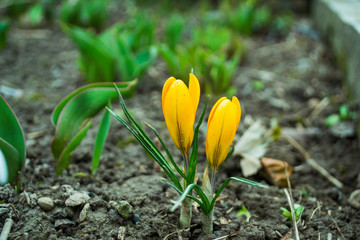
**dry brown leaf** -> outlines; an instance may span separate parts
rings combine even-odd
[[[270,158],[269,158],[264,157],[260,160],[263,167],[263,171],[265,175],[265,176],[271,183],[275,185],[283,188],[288,187],[285,169],[285,165],[286,166],[288,173],[290,179],[291,179],[292,167],[287,163],[286,162]]]

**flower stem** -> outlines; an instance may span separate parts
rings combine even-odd
[[[206,215],[203,211],[201,218],[202,222],[202,227],[203,233],[207,235],[212,234],[213,230],[213,218],[214,208],[207,214]],[[211,195],[210,193],[211,199],[214,197],[215,187],[216,173],[216,169],[213,169],[212,167],[211,172]]]
[[[212,192],[212,196],[215,192],[215,187],[216,173],[216,169],[211,169],[211,182]]]
[[[190,198],[186,198],[182,203],[181,208],[180,217],[179,221],[182,228],[186,228],[190,226],[191,222],[192,212],[192,201]]]
[[[207,235],[212,234],[213,232],[213,208],[207,216],[203,211],[202,214],[201,218],[202,224],[202,229],[204,234]]]
[[[187,176],[189,168],[189,155],[188,153],[184,153],[182,154],[184,162],[185,174]]]
[[[181,208],[179,222],[180,220],[180,226],[183,228],[187,228],[189,227],[191,223],[192,213],[192,201],[190,198],[186,198],[182,203]],[[185,173],[186,177],[188,175],[189,159],[189,155],[185,153],[186,154],[183,154],[184,163]],[[184,178],[184,190],[188,185],[189,183]]]

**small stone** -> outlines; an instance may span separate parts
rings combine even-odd
[[[87,216],[87,211],[90,207],[90,204],[88,203],[86,203],[83,208],[79,215],[79,222],[81,222],[85,221],[85,220]]]
[[[116,209],[118,205],[118,203],[114,201],[110,200],[112,201],[109,201],[108,203],[111,207]]]
[[[351,206],[355,208],[360,209],[360,189],[358,189],[351,193],[351,194],[348,200],[348,202]]]
[[[38,199],[37,203],[40,207],[42,209],[45,211],[48,211],[53,209],[54,207],[54,203],[52,199],[48,197],[42,197]]]
[[[58,229],[62,229],[70,226],[74,226],[76,224],[72,221],[67,219],[57,219],[56,221],[55,219],[54,227]]]
[[[132,218],[132,222],[135,223],[139,222],[140,220],[140,216],[138,214],[134,214]]]
[[[110,221],[114,222],[118,222],[118,223],[122,224],[124,220],[122,219],[124,218],[121,218],[116,210],[112,209],[110,209],[107,215]]]
[[[71,196],[73,194],[74,190],[72,186],[70,185],[62,185],[61,187],[64,192],[64,196],[67,197]]]
[[[118,235],[117,238],[121,240],[124,240],[126,231],[126,227],[122,226],[120,226],[118,231]]]
[[[52,217],[55,219],[62,219],[67,217],[67,213],[65,209],[62,209],[58,208],[54,210],[52,214]]]
[[[87,202],[90,198],[85,192],[76,192],[76,191],[65,201],[65,205],[71,207],[77,206],[83,204]]]
[[[31,193],[30,195],[29,193],[30,205],[31,207],[35,207],[37,202],[38,202],[38,198],[36,194],[35,193]]]
[[[224,217],[220,217],[220,219],[219,220],[221,225],[228,225],[229,223],[228,219],[227,219]]]
[[[120,201],[117,207],[117,210],[120,215],[125,219],[129,219],[132,216],[133,212],[133,208],[130,204],[129,202],[125,201]]]
[[[330,133],[334,136],[340,138],[347,138],[355,136],[356,132],[354,123],[350,121],[343,121],[331,127],[330,128]]]

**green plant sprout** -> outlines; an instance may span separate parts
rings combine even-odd
[[[207,81],[201,83],[203,84],[206,93],[212,95],[219,95],[224,94],[231,97],[235,92],[235,88],[231,87],[231,82],[236,72],[237,67],[245,55],[245,47],[242,41],[242,39],[232,34],[231,31],[225,28],[213,27],[206,27],[205,29],[199,28],[193,30],[192,38],[188,41],[186,43],[177,45],[174,50],[164,44],[160,46],[160,52],[169,69],[170,73],[175,76],[179,76],[183,79],[185,78],[180,71],[180,69],[190,69],[194,66],[197,66],[196,70],[197,74],[203,79],[207,79]]]
[[[107,82],[111,82],[115,81],[118,75],[122,82],[128,82],[143,75],[152,62],[155,60],[157,53],[156,49],[152,46],[145,46],[136,52],[133,52],[131,43],[134,42],[135,37],[127,32],[123,34],[123,27],[116,25],[98,36],[86,30],[76,27],[71,27],[65,24],[61,24],[65,33],[72,39],[79,49],[80,53],[79,65],[85,75],[86,78],[90,83],[102,81]]]
[[[264,7],[260,9],[257,5],[257,0],[247,0],[239,2],[235,8],[227,1],[224,2],[221,7],[222,11],[225,13],[227,25],[244,35],[248,36],[252,35],[255,29],[259,29],[264,25],[270,23],[270,12]]]
[[[294,206],[294,211],[295,209],[294,213],[296,221],[299,221],[300,217],[301,218],[304,208],[304,206],[295,203]],[[287,209],[283,207],[280,208],[280,209],[282,212],[283,216],[287,218],[288,221],[292,221],[292,216],[291,211],[290,211]]]
[[[31,26],[39,26],[44,19],[45,17],[45,11],[44,6],[40,3],[38,3],[34,5],[30,7],[30,8],[26,13],[26,17],[28,20]]]
[[[10,24],[10,21],[8,20],[3,20],[5,21],[0,21],[0,50],[6,47],[7,40],[7,36]]]
[[[67,168],[70,163],[70,155],[81,142],[92,123],[92,118],[100,112],[105,106],[109,106],[109,103],[117,97],[117,94],[113,87],[113,83],[96,83],[92,84],[86,85],[76,90],[64,98],[56,107],[53,111],[51,118],[53,126],[56,128],[55,135],[51,147],[53,155],[56,161],[57,168],[56,173],[59,175]],[[109,128],[110,124],[109,112],[105,111],[99,127],[94,146],[91,175],[93,175],[98,168],[100,157]],[[124,83],[116,83],[116,86],[121,89],[124,96],[130,96],[138,81],[134,80],[135,81]]]
[[[121,30],[119,34],[129,47],[131,52],[137,53],[147,49],[154,45],[155,37],[155,24],[154,20],[150,17],[148,12],[144,11],[139,11],[126,22],[124,23],[118,23],[118,26],[121,26]]]
[[[253,82],[252,85],[253,89],[257,91],[259,91],[263,90],[265,86],[263,81],[259,80],[257,80]]]
[[[251,217],[251,216],[250,212],[246,209],[244,205],[242,205],[241,210],[237,212],[237,216],[241,217],[242,216],[244,215],[246,218],[246,222],[249,222]]]
[[[285,35],[289,30],[292,24],[292,15],[288,13],[282,13],[279,15],[272,14],[269,8],[265,5],[260,5],[258,0],[245,0],[243,1],[223,1],[220,7],[220,13],[222,14],[223,18],[224,25],[230,27],[235,30],[241,34],[246,36],[250,36],[258,32],[269,32],[273,34],[281,35]]]
[[[344,104],[339,107],[339,113],[335,114],[332,114],[325,119],[324,122],[326,126],[330,127],[335,125],[341,122],[341,121],[345,121],[350,120],[355,118],[355,112],[351,111],[350,110],[348,106],[349,105]]]
[[[73,25],[81,27],[92,28],[96,30],[96,31],[100,31],[104,26],[108,15],[107,10],[108,0],[65,0],[62,4],[60,12],[60,21]]]
[[[156,146],[146,134],[139,126],[129,113],[119,90],[117,91],[120,99],[121,106],[128,121],[114,113],[111,109],[107,108],[112,115],[128,128],[128,129],[145,149],[155,160],[162,168],[170,180],[164,178],[164,181],[174,188],[181,196],[173,207],[172,211],[181,205],[182,207],[180,214],[180,225],[183,227],[189,227],[191,220],[191,202],[196,201],[200,206],[203,212],[202,219],[204,233],[208,234],[212,233],[213,225],[212,221],[215,202],[226,185],[232,180],[241,182],[260,187],[268,187],[264,185],[243,178],[233,177],[226,180],[216,192],[215,189],[215,180],[216,172],[222,161],[224,161],[228,153],[230,145],[234,138],[237,127],[240,120],[240,104],[235,96],[231,101],[223,97],[215,104],[210,114],[208,124],[206,148],[206,153],[211,171],[211,182],[208,175],[208,168],[205,169],[203,177],[203,190],[199,185],[195,184],[195,178],[197,169],[198,145],[198,133],[205,114],[206,103],[199,120],[194,131],[193,127],[200,94],[200,89],[198,81],[194,74],[190,74],[189,86],[188,88],[182,80],[177,80],[173,77],[169,78],[164,85],[162,95],[162,103],[165,120],[171,137],[175,144],[179,149],[183,157],[184,168],[179,167],[157,132],[151,125],[147,124],[155,133],[159,140],[165,150],[168,160],[167,160]],[[193,192],[197,193],[197,198]]]
[[[182,16],[178,14],[174,14],[170,16],[169,21],[166,22],[166,24],[163,37],[166,44],[172,51],[174,51],[176,47],[180,42],[183,38],[183,34],[185,29],[185,26],[186,22]]]
[[[19,122],[11,108],[2,96],[0,95],[0,160],[0,184],[11,183],[16,189],[18,193],[21,188],[21,175],[25,165],[25,141],[23,132]]]

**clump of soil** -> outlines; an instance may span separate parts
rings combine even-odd
[[[55,163],[50,150],[50,145],[54,132],[50,119],[51,111],[62,98],[85,82],[76,65],[77,50],[68,38],[56,26],[42,29],[12,29],[8,46],[0,54],[0,85],[22,90],[22,97],[5,96],[17,115],[26,134],[27,161],[23,179],[23,191],[19,196],[8,186],[0,187],[0,227],[4,227],[5,219],[10,216],[15,221],[8,239],[208,239],[230,235],[229,239],[280,239],[292,231],[291,224],[282,215],[280,207],[289,208],[283,189],[273,186],[265,190],[237,183],[230,183],[222,194],[222,199],[216,203],[214,228],[214,236],[202,236],[199,207],[194,205],[192,226],[188,229],[180,229],[178,222],[179,210],[169,212],[178,195],[172,189],[161,181],[164,175],[125,128],[114,120],[102,156],[100,166],[95,176],[75,178],[72,174],[80,172],[90,173],[92,148],[96,129],[91,130],[81,145],[74,153],[71,165],[60,177],[55,175]],[[298,135],[298,140],[316,161],[345,185],[342,189],[335,187],[315,170],[305,163],[302,155],[287,142],[283,140],[271,144],[267,156],[283,160],[294,166],[292,181],[294,201],[305,207],[299,229],[301,239],[329,239],[330,233],[334,239],[360,239],[360,211],[350,206],[347,200],[352,192],[359,187],[360,153],[356,137],[343,139],[332,136],[323,123],[325,117],[336,111],[339,104],[345,101],[341,75],[327,46],[322,43],[308,19],[298,18],[293,29],[286,38],[275,43],[259,38],[247,39],[248,57],[245,63],[239,67],[233,84],[237,89],[237,95],[242,105],[242,120],[238,135],[245,130],[244,118],[261,119],[268,125],[271,118],[276,118],[281,126],[289,128],[304,126],[316,105],[327,96],[331,99],[331,104],[310,121],[310,126],[317,129],[316,134]],[[160,59],[151,70],[152,74],[145,77],[134,97],[125,101],[138,120],[149,122],[158,130],[175,154],[177,150],[171,141],[164,123],[161,107],[161,86],[168,76],[163,63]],[[230,176],[242,176],[238,158],[227,159],[218,173],[218,184]],[[115,205],[121,201],[126,201],[133,207],[131,218],[120,216]],[[206,164],[204,141],[200,141],[198,170],[202,173]],[[42,197],[50,197],[56,207],[46,211],[39,206],[38,200]],[[75,193],[89,198],[77,200],[76,205],[70,206],[66,200]],[[251,214],[250,222],[237,215],[243,204]],[[266,88],[256,91],[252,85],[255,80],[261,80]],[[265,179],[258,175],[251,180],[266,183]],[[200,140],[205,140],[201,132]],[[116,110],[120,105],[114,104]]]

